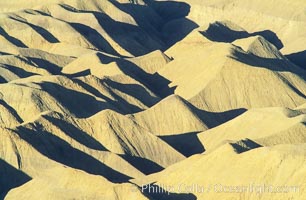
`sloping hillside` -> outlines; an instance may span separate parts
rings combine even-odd
[[[84,0],[1,0],[0,5],[0,198],[9,200],[36,199],[56,200],[60,199],[121,200],[131,199],[164,200],[213,200],[217,199],[266,200],[305,199],[306,157],[306,55],[306,2],[302,0],[284,1],[240,0]]]

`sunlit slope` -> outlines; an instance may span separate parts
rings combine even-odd
[[[279,144],[294,144],[305,143],[306,135],[306,128],[305,123],[306,119],[306,115],[299,111],[281,108],[264,108],[260,109],[252,109],[232,120],[222,125],[199,134],[198,135],[206,150],[211,150],[227,141],[237,141],[247,139],[251,139],[261,145],[267,146]]]
[[[196,155],[170,167],[162,172],[148,176],[146,179],[135,180],[133,181],[144,188],[146,184],[155,184],[167,191],[167,187],[172,189],[170,191],[178,196],[201,199],[258,199],[259,195],[263,199],[303,199],[305,194],[304,189],[305,183],[301,177],[305,177],[305,145],[278,145],[271,148],[264,147],[255,149],[240,153],[236,153],[236,148],[231,144],[225,144],[214,151],[206,155]],[[275,192],[280,186],[289,186],[283,190],[289,192]],[[262,189],[263,184],[269,187],[272,186],[272,190]],[[164,193],[160,199],[167,199],[167,193]]]
[[[305,71],[293,64],[281,55],[273,45],[261,37],[257,37],[239,40],[233,43],[235,44],[214,42],[209,40],[198,31],[194,31],[183,40],[176,44],[167,51],[167,54],[174,57],[174,61],[171,62],[158,72],[171,81],[170,86],[175,88],[175,93],[187,99],[197,107],[213,111],[222,111],[239,108],[250,108],[274,106],[281,106],[293,108],[305,102]]]
[[[279,1],[273,0],[268,2],[262,1],[247,0],[247,1],[236,0],[232,1],[220,0],[216,1],[184,0],[191,5],[191,11],[188,17],[199,24],[200,26],[209,24],[217,20],[229,20],[245,28],[250,33],[260,32],[267,37],[271,41],[279,42],[279,48],[283,48],[281,52],[288,54],[302,51],[306,49],[305,42],[306,37],[305,36],[306,32],[304,28],[306,21],[305,7],[306,5],[305,1],[301,0],[287,1],[283,0]]]

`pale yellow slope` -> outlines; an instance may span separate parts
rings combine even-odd
[[[290,19],[301,20],[299,21],[305,20],[303,10],[303,6],[305,6],[305,2],[301,0],[295,0],[291,2],[290,2],[283,0],[278,1],[274,0],[265,3],[264,5],[262,1],[245,0],[247,1],[235,0],[229,2],[225,0],[209,1],[201,2],[203,1],[197,0],[186,0],[186,2],[191,3],[189,4],[193,5],[193,3],[204,6],[213,7],[221,10],[223,6],[225,11],[226,10],[230,8],[238,8],[243,11],[245,11],[248,9],[251,11],[260,13],[273,16],[277,16],[288,20]],[[241,13],[236,13],[237,15]],[[240,20],[242,19],[238,19],[236,20]],[[286,8],[285,10],[283,9]]]
[[[296,108],[299,109],[306,109],[306,103],[303,104]]]
[[[245,28],[249,33],[269,30],[274,32],[284,45],[282,52],[286,54],[289,53],[298,52],[306,49],[305,42],[306,33],[305,29],[306,17],[304,9],[306,5],[305,1],[301,0],[288,1],[284,0],[279,1],[275,0],[267,2],[261,0],[257,1],[251,0],[244,1],[240,0],[228,1],[223,0],[217,1],[187,0],[183,0],[191,6],[191,10],[187,18],[189,18],[197,23],[201,26],[219,20],[229,20]],[[298,44],[294,46],[291,44]]]
[[[242,61],[238,63],[236,59],[228,59],[219,75],[212,81],[197,95],[190,99],[190,102],[201,108],[217,111],[222,111],[237,108],[255,108],[272,106],[281,106],[293,108],[305,102],[305,80],[298,75],[303,75],[304,72],[301,70],[297,72],[302,74],[297,74],[289,72],[292,68],[296,67],[289,64],[279,62],[269,63],[265,63],[267,67],[262,67],[260,60],[255,59],[254,67],[243,63],[243,60],[253,59],[251,55],[246,55],[242,53]],[[275,66],[284,68],[273,70]],[[216,93],[220,89],[218,88],[222,88],[222,92]],[[279,95],[281,92],[283,95]]]
[[[43,60],[43,62],[50,63],[51,63],[61,68],[73,61],[75,59],[71,56],[65,56],[52,53],[49,52],[50,49],[47,50],[49,51],[44,51],[37,49],[22,48],[18,48],[18,54],[31,59]],[[44,68],[44,66],[41,67]]]
[[[306,142],[306,133],[305,135],[306,130],[305,115],[304,117],[304,122],[300,123],[298,123],[285,130],[283,130],[272,135],[267,137],[263,137],[256,139],[255,138],[255,142],[261,145],[266,146],[270,146],[280,144],[299,144],[304,142],[305,140]]]
[[[83,130],[88,130],[88,133],[107,148],[110,151],[119,154],[124,154],[136,156],[148,159],[158,164],[163,167],[166,167],[183,159],[185,159],[183,155],[179,153],[173,148],[162,140],[155,136],[150,132],[143,128],[127,117],[109,110],[105,110],[87,119],[87,121],[80,125]]]
[[[104,55],[100,53],[88,53],[90,54],[85,54],[76,59],[72,62],[67,65],[63,68],[62,73],[67,74],[73,74],[86,71],[87,70],[93,69],[97,69],[97,70],[101,68],[112,60],[110,59],[112,58],[105,56],[106,60],[103,60],[102,56]],[[108,75],[108,73],[104,73],[107,75]],[[91,73],[94,74],[95,76],[95,73]]]
[[[167,190],[166,187],[174,188],[171,193],[179,193],[183,196],[192,193],[198,200],[211,199],[257,199],[260,195],[260,199],[273,199],[277,200],[286,199],[301,199],[305,198],[305,182],[303,178],[305,175],[305,170],[304,166],[306,161],[305,152],[305,144],[299,145],[280,145],[267,148],[268,147],[259,148],[238,154],[236,153],[231,145],[226,144],[211,153],[206,155],[196,155],[189,158],[168,168],[162,172],[150,176],[146,179],[140,180],[134,180],[140,185],[154,183]],[[259,187],[265,184],[267,186],[277,187],[286,185],[290,187],[291,192],[287,192],[280,193],[265,191]],[[246,188],[244,193],[240,188],[244,186]],[[252,193],[248,187],[253,187]],[[229,189],[235,190],[229,193]]]
[[[226,59],[226,56],[230,47],[229,45],[221,44],[216,44],[212,45],[212,43],[206,40],[199,32],[194,32],[189,35],[182,41],[175,45],[165,53],[170,56],[174,56],[174,60],[157,72],[171,81],[170,87],[178,86],[174,92],[186,99],[188,99],[200,92],[220,70],[222,66]]]
[[[104,177],[98,176],[90,175],[84,172],[70,168],[66,168],[61,166],[48,170],[44,170],[44,177],[35,178],[27,183],[19,187],[14,189],[9,192],[5,199],[9,200],[22,199],[44,199],[48,200],[59,199],[95,199],[124,200],[128,196],[134,199],[139,199],[144,200],[148,198],[143,195],[136,186],[127,183],[123,184],[114,184],[108,181]]]
[[[142,112],[131,115],[131,118],[143,127],[147,129],[156,135],[161,136],[183,134],[188,133],[195,132],[208,129],[207,127],[188,105],[186,103],[181,97],[175,95],[171,95],[149,109]]]
[[[64,43],[48,43],[50,44],[45,44],[45,45],[40,47],[41,50],[46,51],[50,53],[61,55],[65,56],[74,57],[74,58],[79,57],[85,54],[94,53],[98,52],[97,51],[97,50],[90,49],[76,45]]]
[[[25,1],[20,0],[16,1],[12,1],[4,0],[5,1],[1,1],[1,12],[8,12],[17,11],[23,9],[30,8],[34,7],[38,5],[41,5],[41,3],[39,3],[35,0]],[[48,1],[44,1],[43,4],[48,4],[56,2],[60,2],[61,1],[46,0]]]
[[[191,54],[189,50],[187,49],[192,48],[194,55],[197,55],[197,52],[194,50],[201,47],[204,49],[207,48],[213,44],[213,42],[205,37],[199,31],[201,28],[199,30],[197,29],[193,31],[189,34],[183,39],[172,46],[165,52],[166,54],[167,55],[174,58],[175,59],[182,59],[186,56],[187,57],[186,52],[189,56]],[[196,56],[193,58],[197,58]]]
[[[305,115],[298,111],[295,111],[283,108],[263,108],[261,109],[252,109],[232,120],[224,124],[217,127],[198,134],[200,140],[204,146],[206,150],[211,150],[215,148],[222,143],[226,141],[236,141],[241,140],[247,138],[255,141],[264,140],[269,137],[275,135],[274,140],[270,139],[269,140],[272,146],[273,141],[277,144],[297,143],[301,143],[305,142],[306,134],[306,128],[304,124],[306,119]],[[268,144],[268,140],[266,143],[257,142],[260,144]]]
[[[19,114],[14,113],[14,112],[9,106],[6,102],[1,99],[0,102],[0,126],[3,127],[12,127],[16,126],[20,123],[22,122],[22,121],[18,115]]]
[[[105,76],[113,76],[125,73],[121,70],[116,61],[120,59],[116,57],[98,52],[95,52],[93,53],[84,54],[76,59],[72,62],[67,65],[63,68],[62,73],[67,74],[76,74],[80,73],[91,74],[99,78],[103,78]]]
[[[162,68],[168,63],[172,60],[169,57],[159,50],[156,50],[145,55],[129,59],[127,59],[133,63],[138,66],[146,72],[152,74],[153,74]]]
[[[90,72],[93,75],[99,78],[102,78],[106,76],[113,76],[125,74],[124,73],[120,68],[116,62],[110,62],[112,63],[104,64],[98,63],[91,65]]]
[[[245,52],[250,53],[259,57],[265,58],[278,59],[285,59],[285,57],[278,51],[276,47],[268,42],[266,42],[266,39],[261,36],[254,36],[244,39],[239,39],[234,41],[233,44],[238,46],[242,48]]]
[[[247,53],[240,47],[229,44],[208,41],[200,32],[195,31],[167,51],[167,55],[174,57],[174,61],[171,62],[158,72],[171,81],[170,87],[175,87],[175,93],[186,99],[199,108],[211,111],[222,111],[240,108],[267,107],[268,106],[283,106],[293,108],[305,102],[305,82],[303,78],[305,76],[305,72],[282,57],[280,53],[268,42],[262,38],[256,40],[258,45],[247,47],[250,48]],[[268,53],[271,48],[275,52]],[[280,97],[280,93],[285,94]]]
[[[129,70],[129,66],[124,66],[117,63],[118,62],[123,62],[120,58],[106,54],[98,52],[94,53],[84,54],[72,62],[67,65],[63,68],[62,73],[69,74],[73,74],[83,72],[89,70],[91,74],[101,78],[104,76],[112,76],[120,74],[124,74],[124,72],[121,68],[123,67]],[[162,52],[158,50],[142,56],[124,59],[126,63],[134,64],[145,72],[151,74],[153,74],[166,65],[171,60]]]

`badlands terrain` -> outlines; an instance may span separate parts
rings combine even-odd
[[[306,0],[296,0],[139,0],[0,0],[0,199],[13,200],[56,200],[60,199],[95,200],[248,200],[306,200]]]

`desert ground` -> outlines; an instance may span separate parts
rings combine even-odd
[[[0,199],[13,200],[237,200],[306,200],[306,0],[300,0],[79,0],[0,0]]]

